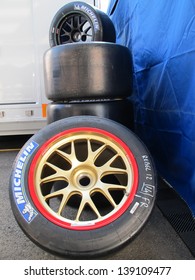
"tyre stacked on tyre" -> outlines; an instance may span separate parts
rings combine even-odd
[[[92,115],[109,118],[121,123],[133,129],[133,109],[132,104],[128,98],[132,91],[132,59],[129,49],[115,43],[116,37],[114,26],[109,17],[101,11],[83,2],[72,2],[61,8],[54,17],[50,29],[50,44],[51,48],[45,53],[44,60],[44,70],[46,97],[53,102],[48,105],[47,111],[49,124],[62,118],[79,115]]]
[[[83,2],[76,2],[67,7],[76,7],[76,11],[69,9],[67,13],[65,7],[59,12],[64,16],[63,20],[57,15],[57,27],[52,23],[51,49],[47,51],[44,57],[44,63],[46,94],[49,99],[53,101],[48,107],[49,124],[32,137],[28,141],[20,151],[13,165],[10,180],[10,199],[13,212],[18,223],[29,238],[41,247],[56,254],[79,258],[90,258],[110,252],[120,247],[135,237],[143,227],[148,219],[154,207],[156,195],[156,175],[152,159],[147,149],[134,133],[128,128],[132,115],[131,106],[128,97],[131,92],[131,56],[127,48],[118,45],[113,42],[85,42],[86,34],[90,28],[82,29],[86,22],[83,18],[91,16],[90,25],[96,14],[100,14],[104,24],[99,33],[100,37],[95,37],[95,31],[91,32],[95,39],[103,39],[108,38],[104,33],[106,17],[100,12],[91,13],[95,10]],[[79,25],[80,30],[85,34],[80,36],[84,42],[69,42],[68,36],[62,43],[59,26],[66,30],[66,24],[72,28]],[[76,13],[75,22],[71,17]],[[68,29],[70,34],[72,29]]]
[[[100,10],[86,3],[78,1],[76,1],[65,5],[58,11],[54,17],[51,24],[49,34],[49,42],[51,47],[63,44],[72,43],[85,42],[100,41],[111,42],[115,42],[116,38],[115,28],[110,18],[104,13]]]

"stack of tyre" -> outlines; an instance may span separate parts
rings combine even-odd
[[[64,118],[77,115],[91,115],[109,118],[127,126],[133,129],[133,111],[132,104],[128,98],[132,91],[132,64],[131,55],[127,47],[115,44],[116,38],[115,29],[113,23],[107,15],[94,7],[82,2],[72,2],[61,8],[54,17],[50,29],[50,44],[51,48],[46,53],[44,57],[44,69],[46,97],[53,102],[48,105],[48,123]]]
[[[91,258],[107,253],[125,244],[130,240],[141,230],[148,219],[154,206],[156,194],[156,178],[152,158],[144,145],[129,128],[132,124],[132,106],[128,99],[132,89],[132,63],[130,53],[128,49],[115,43],[115,31],[111,21],[104,13],[85,3],[76,1],[66,5],[58,11],[53,20],[50,31],[50,41],[51,47],[44,55],[44,66],[46,95],[52,101],[48,106],[48,125],[37,133],[27,142],[18,155],[13,166],[10,182],[10,197],[13,212],[19,224],[30,239],[45,249],[58,254],[79,258]]]

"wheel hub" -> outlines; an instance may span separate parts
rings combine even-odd
[[[75,187],[75,189],[78,189],[82,191],[85,190],[90,190],[96,185],[97,179],[97,172],[92,168],[88,166],[82,165],[73,170],[71,177],[72,178],[72,182],[71,182]]]
[[[81,41],[82,37],[80,31],[75,30],[77,31],[72,32],[72,40],[75,42],[77,42]]]

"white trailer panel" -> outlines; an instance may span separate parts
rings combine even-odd
[[[43,73],[43,54],[49,47],[49,28],[52,20],[56,12],[67,3],[72,1],[60,0],[1,0],[0,3],[0,89],[0,135],[32,134],[41,128],[46,125],[46,116],[45,112],[48,101],[45,96]],[[95,0],[83,1],[99,7],[99,1]]]

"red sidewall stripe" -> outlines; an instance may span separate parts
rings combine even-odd
[[[58,134],[54,136],[44,143],[41,147],[37,152],[31,163],[28,176],[28,186],[31,197],[36,207],[42,215],[46,218],[51,222],[61,227],[73,230],[91,230],[99,228],[107,225],[111,223],[121,216],[129,207],[133,200],[138,187],[138,169],[136,161],[131,151],[127,145],[120,139],[116,136],[104,130],[95,128],[87,127],[81,127],[77,128],[69,129]],[[61,220],[54,216],[44,208],[39,199],[36,192],[35,179],[35,175],[37,164],[42,156],[43,156],[51,145],[51,144],[55,142],[59,139],[69,134],[76,133],[80,133],[78,132],[97,133],[103,135],[112,139],[122,147],[126,153],[133,170],[133,175],[134,175],[132,187],[131,192],[128,198],[124,204],[119,210],[109,217],[104,220],[95,223],[82,226],[75,225],[75,226],[70,223]]]

